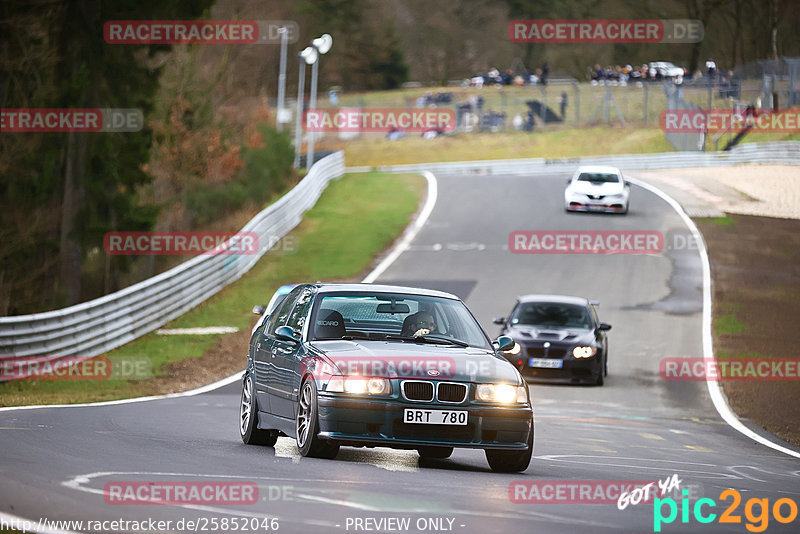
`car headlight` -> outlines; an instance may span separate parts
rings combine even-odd
[[[596,348],[589,346],[578,346],[573,349],[572,353],[575,358],[590,358],[596,354]]]
[[[483,402],[493,402],[505,404],[518,403],[527,403],[527,391],[525,386],[516,386],[508,384],[478,384],[476,392],[476,399]]]
[[[326,389],[329,392],[336,392],[360,395],[364,394],[373,395],[385,395],[391,393],[391,384],[389,380],[384,378],[379,378],[356,376],[336,376],[331,378]]]
[[[521,348],[520,344],[515,342],[515,344],[509,349],[502,351],[503,354],[515,355],[520,353],[521,352]]]

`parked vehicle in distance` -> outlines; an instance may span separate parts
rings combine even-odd
[[[656,79],[683,77],[684,75],[684,69],[673,64],[674,63],[663,61],[655,61],[649,63],[649,72],[656,71]]]

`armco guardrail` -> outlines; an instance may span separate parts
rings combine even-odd
[[[209,298],[250,270],[275,240],[269,237],[283,237],[299,223],[304,212],[313,206],[330,181],[344,174],[344,152],[338,152],[324,158],[314,165],[305,178],[279,200],[259,213],[242,228],[242,232],[254,232],[258,234],[261,247],[257,255],[199,255],[161,274],[100,298],[59,310],[22,316],[0,317],[0,356],[7,357],[58,355],[94,356],[120,346],[159,327]]]
[[[413,172],[428,171],[436,173],[513,174],[541,175],[549,174],[572,173],[578,165],[613,165],[624,171],[689,167],[727,166],[747,163],[768,164],[800,164],[800,141],[780,142],[752,143],[741,145],[728,152],[679,152],[627,155],[591,156],[576,158],[547,159],[543,158],[447,162],[379,166],[374,169],[383,172]],[[369,167],[349,167],[347,172],[359,172],[373,169]]]

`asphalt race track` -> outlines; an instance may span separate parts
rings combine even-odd
[[[609,376],[604,387],[532,384],[536,424],[534,459],[525,474],[503,475],[490,472],[482,451],[456,450],[451,459],[420,461],[416,452],[385,449],[342,449],[335,461],[300,458],[293,439],[280,438],[275,448],[242,445],[237,432],[240,387],[238,383],[196,396],[96,407],[54,408],[0,412],[0,511],[33,520],[146,520],[181,520],[205,518],[278,518],[279,532],[391,532],[536,533],[653,532],[654,504],[640,504],[618,511],[616,504],[536,504],[511,502],[508,488],[513,481],[569,481],[662,480],[677,473],[691,506],[700,496],[714,500],[717,517],[732,501],[719,498],[726,487],[741,491],[742,501],[732,515],[741,517],[741,523],[701,523],[690,513],[662,526],[662,532],[746,532],[745,502],[752,498],[769,499],[768,532],[799,532],[800,519],[781,525],[772,513],[773,502],[784,497],[800,503],[800,461],[752,441],[728,426],[717,414],[703,382],[664,381],[659,375],[659,361],[666,357],[701,357],[702,281],[700,259],[695,249],[669,250],[672,233],[686,230],[677,214],[658,196],[634,185],[628,216],[565,214],[561,202],[566,177],[438,176],[439,198],[432,215],[409,247],[381,276],[380,282],[422,285],[451,291],[463,297],[491,336],[498,334],[491,318],[509,313],[516,295],[528,293],[566,293],[600,299],[600,319],[613,325],[609,338]],[[509,233],[515,230],[578,230],[657,230],[669,237],[663,254],[512,254],[507,247]],[[114,505],[105,503],[102,490],[109,481],[251,481],[259,485],[259,501],[254,504],[220,505]],[[411,518],[407,527],[393,521]],[[759,505],[749,511],[758,517]]]

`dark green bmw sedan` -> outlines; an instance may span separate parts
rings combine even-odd
[[[425,458],[448,458],[455,447],[484,449],[490,468],[503,472],[524,471],[530,463],[534,440],[533,413],[527,386],[516,368],[498,353],[515,343],[509,336],[491,341],[462,301],[452,294],[429,290],[367,284],[316,284],[298,284],[254,330],[250,342],[241,400],[240,433],[245,444],[274,445],[279,436],[294,437],[302,456],[334,458],[341,446],[415,449]]]

